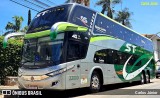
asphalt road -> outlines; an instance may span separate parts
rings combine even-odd
[[[4,98],[56,98],[67,97],[84,98],[160,98],[160,79],[155,79],[151,80],[151,83],[147,84],[141,85],[138,83],[123,83],[119,84],[109,85],[104,86],[101,92],[92,94],[88,91],[88,88],[77,89],[64,91],[42,91],[42,95],[40,96],[4,96]]]
[[[102,91],[93,95],[89,94],[81,96],[75,97],[78,98],[160,98],[160,79],[155,79],[151,80],[151,83],[147,84],[141,85],[137,83],[129,84],[130,83],[116,84],[107,86],[106,85]],[[108,87],[110,88],[107,88]]]

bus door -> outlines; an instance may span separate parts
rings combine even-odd
[[[75,60],[77,61],[72,61],[67,63],[67,68],[68,70],[66,76],[66,89],[79,88],[80,86],[80,60]]]
[[[67,59],[66,57],[67,61],[67,67],[66,82],[66,89],[75,88],[81,87],[80,86],[80,72],[81,64],[80,66],[81,60],[80,62],[81,55],[80,50],[80,46],[79,42],[73,40],[69,40],[68,42],[67,55]]]
[[[67,89],[72,88],[76,88],[80,87],[80,84],[81,80],[80,82],[81,66],[81,60],[85,58],[86,56],[88,47],[89,39],[86,33],[78,32],[69,32],[68,35],[67,53],[66,59],[67,63],[67,67],[70,69],[67,71],[66,78],[66,87]]]

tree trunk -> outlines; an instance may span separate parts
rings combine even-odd
[[[28,27],[31,21],[31,11],[29,9],[28,14]]]
[[[125,25],[125,21],[123,19],[122,21],[122,25]]]
[[[106,8],[103,8],[101,12],[103,15],[105,12]]]
[[[111,18],[112,20],[113,18],[111,7],[111,3],[110,0],[108,0],[107,7],[108,12],[107,10],[107,16]]]
[[[112,11],[110,7],[108,7],[108,9],[107,16],[111,18],[112,20],[113,18]]]

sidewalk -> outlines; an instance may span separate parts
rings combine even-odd
[[[0,88],[0,92],[1,90],[10,89],[19,89],[17,85],[13,86],[5,86],[1,85]],[[0,94],[0,98],[5,98],[3,97],[5,96]]]
[[[5,86],[1,85],[0,88],[0,90],[7,89],[19,89],[17,85],[13,86]]]

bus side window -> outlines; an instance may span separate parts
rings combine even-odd
[[[128,63],[128,65],[134,65],[137,60],[139,57],[140,56],[134,55],[133,55]],[[141,61],[140,61],[134,66],[140,66],[141,65]]]
[[[67,61],[69,61],[76,60],[80,58],[80,45],[79,47],[78,43],[69,41],[67,55]]]
[[[155,65],[155,61],[152,59],[149,64],[150,66],[154,66]]]
[[[134,66],[141,66],[141,61],[140,61]],[[140,57],[136,55],[135,55],[136,60]]]
[[[96,51],[94,57],[94,62],[97,63],[105,63],[106,62],[106,58],[107,54],[106,54],[105,50],[98,50],[100,51]]]
[[[96,63],[100,63],[111,64],[124,65],[125,63],[131,55],[132,54],[130,54],[123,52],[111,49],[101,49],[103,50],[96,51],[94,57],[94,62]],[[133,65],[135,62],[139,57],[138,55],[133,55],[132,57],[127,64],[128,65]],[[141,61],[139,61],[136,65],[136,66],[140,66],[141,65]]]
[[[87,33],[81,32],[69,32],[68,35],[68,42],[67,57],[67,61],[77,60],[80,59],[84,59],[86,56],[88,48],[89,38],[86,34]]]
[[[113,64],[113,51],[109,49],[107,49],[106,52],[107,53],[106,62],[108,64]]]

